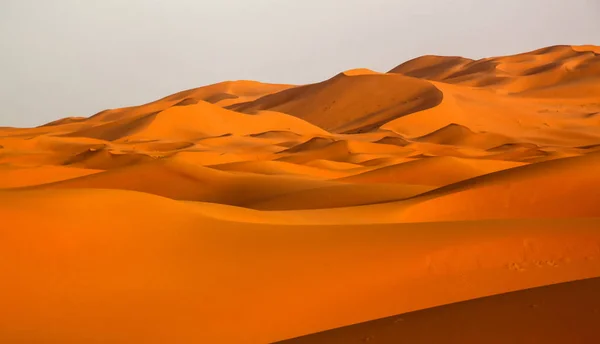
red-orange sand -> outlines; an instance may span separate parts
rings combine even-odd
[[[426,344],[432,343],[477,344],[483,343],[490,344],[569,343],[597,343],[599,337],[598,330],[600,326],[600,299],[597,295],[600,288],[600,277],[525,290],[457,303],[354,325],[282,342],[292,344],[322,344],[330,343],[361,344],[366,342],[375,344],[388,343],[403,343]]]
[[[518,55],[473,61],[465,58],[429,56],[409,61],[384,74],[364,69],[346,71],[320,83],[298,86],[265,84],[248,81],[227,82],[178,93],[146,105],[104,111],[93,116],[61,119],[36,128],[0,128],[0,343],[266,343],[296,338],[297,343],[600,343],[600,291],[600,227],[600,48],[592,46],[556,46]]]

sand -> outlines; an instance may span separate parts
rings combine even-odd
[[[282,343],[399,343],[403,342],[418,343],[499,343],[513,343],[517,344],[534,343],[595,343],[598,339],[598,329],[600,325],[600,298],[597,291],[600,286],[600,278],[583,280],[519,291],[395,316],[281,342]]]
[[[592,46],[556,46],[516,55],[475,60],[459,57],[425,56],[402,64],[385,74],[362,68],[346,71],[320,83],[294,86],[235,80],[186,91],[143,105],[104,111],[92,116],[60,119],[35,128],[0,127],[0,343],[265,343],[285,340],[301,343],[403,342],[440,343],[595,343],[599,300],[595,292],[600,274],[600,104],[600,48]]]

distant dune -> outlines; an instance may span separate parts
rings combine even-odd
[[[553,46],[522,54],[476,60],[461,57],[423,56],[404,63],[385,73],[360,68],[342,72],[322,82],[306,85],[267,84],[253,81],[231,81],[184,91],[144,105],[103,111],[92,116],[63,118],[34,128],[0,127],[0,316],[0,343],[267,343],[287,340],[292,343],[597,343],[598,330],[600,250],[600,48],[595,46]]]
[[[350,133],[372,131],[393,119],[435,106],[442,100],[443,95],[434,85],[429,82],[401,75],[381,74],[363,70],[353,70],[342,73],[322,83],[297,87],[257,99],[251,102],[236,104],[228,108],[247,113],[252,113],[259,110],[272,110],[287,113],[307,121],[334,133]]]
[[[591,46],[553,46],[522,54],[505,57],[488,58],[476,61],[457,57],[429,56],[421,57],[398,66],[390,71],[390,73],[402,74],[425,79],[478,87],[485,87],[495,89],[500,89],[504,92],[515,93],[520,93],[536,89],[556,86],[565,83],[591,78],[596,79],[600,77],[600,54],[597,47]]]

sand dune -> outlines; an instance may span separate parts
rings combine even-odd
[[[572,82],[578,82],[583,79],[593,78],[597,80],[600,76],[600,55],[597,47],[589,46],[554,46],[512,56],[489,58],[475,61],[458,57],[429,56],[421,57],[403,64],[391,70],[390,73],[397,73],[431,80],[478,87],[487,87],[511,93],[519,93],[536,89],[552,87],[557,85]]]
[[[274,84],[269,84],[246,80],[232,81],[219,83],[181,92],[162,99],[162,101],[177,101],[176,105],[181,106],[188,104],[194,104],[198,101],[201,100],[222,106],[236,104],[234,103],[249,101],[269,94],[278,92],[293,87],[292,85]]]
[[[442,186],[473,178],[477,176],[488,174],[494,172],[519,166],[523,164],[505,161],[477,160],[471,160],[452,157],[432,157],[414,160],[373,170],[338,180],[350,183],[404,183],[421,185]],[[435,170],[437,173],[430,173]]]
[[[326,186],[333,184],[324,181],[281,175],[270,176],[262,174],[232,173],[195,165],[180,158],[158,159],[149,163],[132,165],[104,172],[49,184],[40,185],[36,188],[51,189],[80,189],[84,188],[129,190],[147,193],[179,200],[200,201],[241,206],[291,192],[297,192],[301,190]]]
[[[304,176],[322,179],[333,179],[348,175],[348,172],[336,170],[314,167],[283,162],[281,161],[241,161],[243,162],[226,163],[228,164],[211,165],[210,168],[226,171],[233,171],[248,172],[269,175],[287,175]]]
[[[105,170],[143,163],[155,160],[157,158],[149,155],[131,152],[125,153],[111,151],[105,148],[90,148],[87,150],[70,157],[63,162],[63,165],[93,169]]]
[[[5,188],[13,188],[51,183],[75,178],[100,172],[102,170],[95,170],[87,168],[80,168],[46,165],[35,167],[18,167],[7,165],[0,165],[0,189]]]
[[[393,73],[402,74],[413,77],[432,80],[443,80],[474,61],[470,59],[459,57],[431,56],[422,56],[422,57],[408,61],[390,70],[389,73]]]
[[[229,108],[237,111],[252,113],[259,110],[272,110],[287,113],[307,121],[331,132],[342,133],[352,133],[370,131],[376,129],[390,120],[437,105],[443,97],[442,93],[430,83],[414,78],[398,75],[369,73],[350,71],[336,76],[321,83],[298,87],[260,98],[252,102],[238,104]]]
[[[595,276],[600,273],[597,247],[600,242],[597,220],[479,222],[373,226],[273,226],[233,223],[211,220],[195,212],[195,206],[144,194],[113,190],[64,190],[2,193],[2,217],[10,226],[22,230],[3,236],[2,245],[3,261],[13,262],[3,268],[7,283],[2,284],[3,295],[11,295],[10,300],[3,299],[2,340],[10,342],[17,338],[58,342],[81,341],[93,332],[95,340],[117,342],[201,341],[206,342],[269,342],[433,306],[509,291]],[[24,216],[28,211],[25,205],[37,210],[38,217]],[[37,330],[24,335],[20,328],[33,328]],[[239,331],[229,331],[233,321]],[[198,322],[206,325],[198,329]]]
[[[200,100],[195,104],[182,107],[171,107],[162,111],[136,117],[130,117],[77,131],[68,135],[75,137],[87,137],[101,139],[109,141],[122,140],[175,139],[193,141],[208,136],[215,136],[228,134],[243,135],[255,134],[267,131],[282,130],[304,132],[311,134],[325,133],[324,131],[292,116],[275,112],[262,112],[251,116],[227,110]]]
[[[286,210],[319,209],[344,208],[402,200],[430,191],[433,187],[424,185],[410,184],[387,184],[379,183],[366,186],[353,184],[331,185],[315,188],[310,188],[303,190],[276,196],[269,199],[247,205],[250,208],[262,210]]]
[[[600,278],[584,280],[536,288],[449,305],[417,312],[400,315],[281,342],[286,343],[391,343],[405,342],[416,343],[516,343],[530,343],[542,340],[546,343],[594,343],[598,338],[600,299],[597,291],[600,286]]]
[[[405,221],[417,220],[428,221],[432,218],[445,221],[485,219],[514,218],[599,217],[600,213],[596,205],[600,196],[600,186],[596,174],[600,168],[600,154],[596,153],[578,157],[573,157],[538,163],[498,172],[446,186],[414,200],[416,204],[410,205],[405,214]],[[571,195],[577,195],[577,202],[564,202]]]
[[[277,161],[284,161],[302,164],[321,159],[342,162],[357,163],[381,156],[404,156],[412,154],[412,150],[393,145],[381,144],[350,140],[337,140],[317,137],[303,143],[277,153]]]
[[[303,343],[410,342],[466,343],[495,342],[594,343],[597,278],[600,274],[600,85],[600,48],[593,46],[554,46],[516,55],[475,60],[459,57],[426,56],[403,63],[386,74],[362,68],[348,70],[320,83],[297,86],[231,81],[184,91],[144,105],[103,111],[92,116],[63,118],[34,128],[0,128],[0,323],[0,343],[263,343],[287,340]]]
[[[483,133],[475,133],[468,128],[457,124],[452,123],[444,127],[426,135],[413,139],[414,141],[423,142],[427,142],[445,145],[453,145],[484,149],[504,144],[509,143],[511,139],[497,134]]]
[[[259,97],[283,90],[294,86],[288,85],[267,84],[251,81],[230,81],[189,90],[183,91],[144,105],[125,108],[106,110],[99,113],[91,117],[92,121],[101,122],[111,121],[125,117],[133,117],[151,114],[157,112],[163,111],[174,106],[179,107],[196,104],[202,101],[210,103],[217,104],[225,102],[230,103],[241,98],[242,101]]]
[[[370,225],[348,226],[257,225],[211,220],[194,211],[197,206],[145,194],[116,190],[49,190],[1,193],[1,216],[10,227],[22,230],[6,233],[1,241],[3,268],[2,295],[11,295],[10,299],[2,298],[2,341],[10,342],[19,337],[30,342],[82,341],[91,334],[99,341],[128,342],[200,341],[205,342],[270,342],[387,316],[493,294],[600,275],[598,248],[600,240],[597,220],[566,220]],[[29,209],[36,209],[37,217],[27,216]],[[233,321],[239,331],[229,330]],[[34,328],[24,334],[22,328]]]

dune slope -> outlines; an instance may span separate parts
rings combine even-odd
[[[298,87],[260,98],[252,102],[237,104],[229,108],[233,110],[250,113],[260,110],[270,110],[282,112],[298,117],[329,131],[339,133],[352,133],[368,131],[376,129],[392,119],[435,106],[442,100],[443,94],[433,85],[425,81],[399,75],[369,73],[369,74],[351,72],[341,74],[321,83]]]
[[[93,341],[118,343],[135,342],[157,343],[167,341],[178,343],[191,342],[259,343],[276,341],[397,314],[504,292],[585,278],[600,276],[600,236],[597,219],[534,221],[529,220],[486,222],[328,226],[324,225],[266,225],[216,220],[202,215],[202,204],[184,203],[143,193],[117,190],[89,190],[68,190],[7,191],[0,193],[0,214],[11,231],[3,230],[0,250],[2,282],[0,303],[4,312],[0,313],[0,339],[4,342],[24,341],[32,343]],[[236,331],[231,331],[231,323],[236,323]]]
[[[536,342],[551,343],[592,343],[598,340],[597,330],[600,325],[598,315],[600,311],[600,295],[596,292],[600,286],[600,278],[590,279],[536,288],[453,304],[364,323],[286,341],[278,343],[365,343],[397,343],[401,342],[420,343],[465,343],[509,343],[522,344]]]

